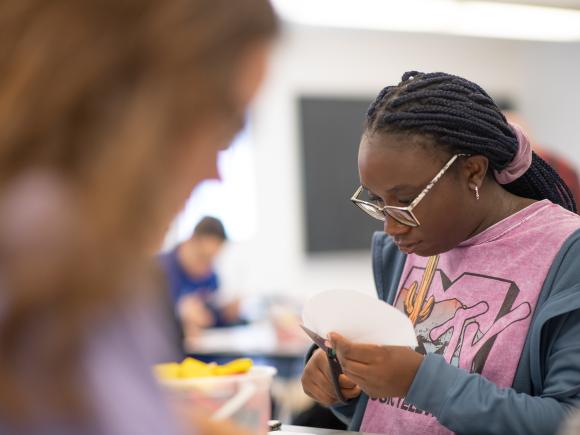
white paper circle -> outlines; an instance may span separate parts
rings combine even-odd
[[[408,317],[396,308],[377,298],[359,292],[348,290],[331,290],[317,294],[307,301],[303,310],[303,322],[305,326],[325,338],[331,332],[335,332],[354,342],[369,344],[417,347],[417,340],[412,323]]]

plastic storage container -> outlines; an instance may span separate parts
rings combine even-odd
[[[205,411],[215,420],[230,419],[239,425],[260,433],[268,433],[268,421],[271,415],[271,402],[270,389],[273,377],[276,373],[276,368],[265,366],[255,366],[248,372],[243,374],[182,379],[159,379],[160,383],[170,396],[171,400],[180,400],[196,409]]]

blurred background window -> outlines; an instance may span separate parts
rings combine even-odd
[[[236,137],[230,147],[220,153],[218,161],[218,168],[221,179],[205,181],[193,191],[183,210],[176,219],[169,230],[164,243],[164,248],[170,248],[190,237],[196,224],[203,216],[210,215],[220,219],[226,228],[228,239],[234,242],[241,242],[249,240],[254,236],[256,229],[256,184],[254,164],[254,147],[251,134],[251,126],[247,123],[245,128]]]

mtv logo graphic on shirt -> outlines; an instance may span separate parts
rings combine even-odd
[[[483,373],[487,359],[497,340],[519,322],[529,318],[532,310],[530,302],[525,300],[518,301],[521,291],[515,282],[500,278],[466,272],[452,280],[443,270],[437,268],[439,256],[429,258],[425,268],[414,266],[404,280],[396,301],[395,306],[408,315],[415,327],[421,353],[435,353],[443,355],[447,362],[475,373]],[[514,350],[519,356],[521,346]]]

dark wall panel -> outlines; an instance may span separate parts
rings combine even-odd
[[[303,180],[307,235],[307,250],[312,253],[335,251],[369,250],[372,232],[382,229],[382,223],[367,216],[353,205],[349,199],[359,184],[357,164],[357,153],[365,114],[371,99],[333,98],[306,97],[299,98],[299,115],[301,131]]]

